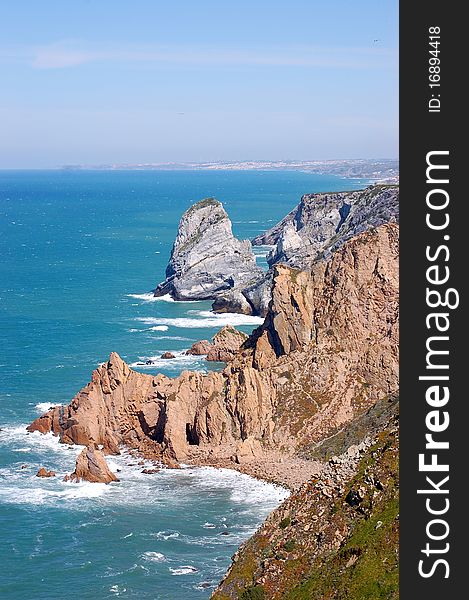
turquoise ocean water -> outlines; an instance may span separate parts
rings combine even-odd
[[[185,357],[182,352],[198,339],[209,338],[224,324],[231,323],[249,333],[259,320],[239,315],[212,315],[209,302],[177,303],[164,299],[151,302],[147,292],[162,280],[180,216],[193,202],[211,195],[222,201],[233,223],[234,234],[249,239],[274,224],[296,205],[302,193],[359,188],[365,183],[297,172],[153,171],[0,171],[0,532],[0,596],[17,600],[78,598],[83,599],[128,598],[184,600],[208,598],[239,544],[252,534],[269,512],[285,497],[285,491],[230,471],[190,468],[144,476],[135,460],[125,455],[110,458],[111,467],[121,469],[121,483],[112,485],[63,483],[62,476],[72,470],[78,450],[59,445],[54,437],[26,433],[25,426],[51,404],[68,402],[89,379],[92,370],[115,350],[132,366],[152,356],[156,364],[146,371],[176,376],[183,369],[208,369],[206,362],[197,357]],[[59,476],[50,480],[34,477],[39,466],[55,469]],[[177,354],[174,361],[157,360],[165,350]],[[265,248],[255,249],[260,264],[265,265]]]

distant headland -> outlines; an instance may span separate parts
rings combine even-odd
[[[90,164],[74,164],[61,166],[65,170],[267,170],[271,171],[282,170],[302,171],[317,174],[329,174],[347,178],[368,179],[376,182],[397,183],[399,179],[399,161],[395,159],[338,159],[336,160],[322,160],[300,161],[293,160],[271,161],[254,160],[236,161],[188,162],[162,162],[140,163],[114,163],[94,165]]]

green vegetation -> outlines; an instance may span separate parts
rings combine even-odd
[[[396,410],[399,400],[398,396],[384,398],[380,400],[365,412],[355,418],[346,428],[339,431],[337,433],[317,444],[313,445],[304,446],[301,452],[301,457],[309,459],[329,460],[332,456],[341,454],[349,447],[354,444],[358,444],[367,435],[369,435],[380,429],[383,425]]]
[[[296,546],[296,542],[294,539],[290,539],[284,543],[284,550],[287,552],[292,552]]]
[[[348,538],[338,551],[315,560],[305,580],[294,587],[284,596],[285,600],[312,600],[326,598],[337,600],[397,600],[399,583],[398,555],[399,539],[398,460],[396,439],[386,431],[378,435],[377,441],[369,450],[361,462],[357,475],[352,480],[346,493],[362,486],[371,473],[375,481],[374,487],[367,487],[367,492],[360,505],[360,510],[353,513],[355,517]],[[346,516],[350,510],[344,502],[338,505],[337,516]],[[384,489],[377,500],[373,494],[378,487]],[[386,482],[383,486],[381,479]]]
[[[197,202],[189,208],[186,212],[187,216],[196,210],[207,207],[212,206],[219,206],[220,202],[215,199],[216,198],[210,197]]]
[[[263,586],[259,585],[255,585],[248,588],[243,591],[239,596],[239,600],[266,600],[265,592]]]
[[[360,460],[354,475],[347,481],[341,491],[331,496],[318,493],[317,485],[322,479],[312,479],[310,484],[287,501],[288,513],[283,508],[283,515],[260,530],[241,550],[221,589],[214,597],[218,600],[257,600],[261,599],[284,600],[399,600],[399,570],[398,559],[399,537],[399,493],[397,407],[394,398],[366,415],[365,421],[355,425],[349,433],[353,438],[375,418],[379,421],[387,415],[387,423],[380,423],[382,429]],[[349,440],[348,435],[340,440],[340,445]]]
[[[393,600],[398,598],[398,541],[397,518],[399,510],[398,501],[395,497],[370,519],[361,521],[356,527],[345,545],[337,554],[333,554],[314,568],[306,580],[285,596],[285,600],[308,600],[332,597],[336,600]]]

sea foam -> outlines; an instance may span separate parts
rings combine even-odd
[[[140,356],[138,361],[133,362],[128,365],[132,368],[149,369],[162,369],[181,372],[181,369],[188,369],[207,370],[203,368],[206,364],[204,356],[196,356],[186,354],[186,350],[181,350],[179,351],[171,351],[175,358],[167,359],[161,358],[161,355],[155,356]],[[151,364],[146,364],[146,361],[151,361]]]
[[[151,551],[147,551],[149,552],[145,552],[142,556],[143,560],[151,562],[155,562],[159,563],[167,561],[167,560],[164,554],[157,552]]]
[[[178,328],[220,328],[226,325],[238,326],[247,325],[258,325],[262,324],[264,320],[262,317],[232,313],[215,313],[211,311],[203,310],[198,311],[192,310],[187,312],[188,317],[173,318],[155,317],[137,317],[136,320],[152,326],[172,326]]]
[[[171,294],[166,294],[162,296],[155,297],[152,293],[145,293],[143,294],[127,294],[127,298],[128,297],[140,300],[144,302],[157,302],[161,301],[166,302],[177,302],[169,295]],[[195,300],[186,300],[182,301],[176,301],[182,303],[195,303],[201,301]]]
[[[169,570],[172,574],[177,576],[190,574],[195,573],[199,570],[195,567],[191,565],[183,565],[177,568],[169,568]]]
[[[62,406],[62,404],[60,403],[42,402],[35,405],[35,409],[40,413],[42,414],[57,406]]]

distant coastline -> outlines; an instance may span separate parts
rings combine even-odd
[[[163,170],[169,171],[184,170],[222,170],[241,171],[254,170],[277,171],[300,171],[317,174],[326,174],[355,179],[368,179],[373,182],[399,183],[399,161],[395,159],[338,159],[334,160],[297,161],[293,160],[275,161],[222,161],[200,162],[166,162],[144,163],[114,163],[94,165],[82,164],[63,165],[60,169],[67,170]]]

